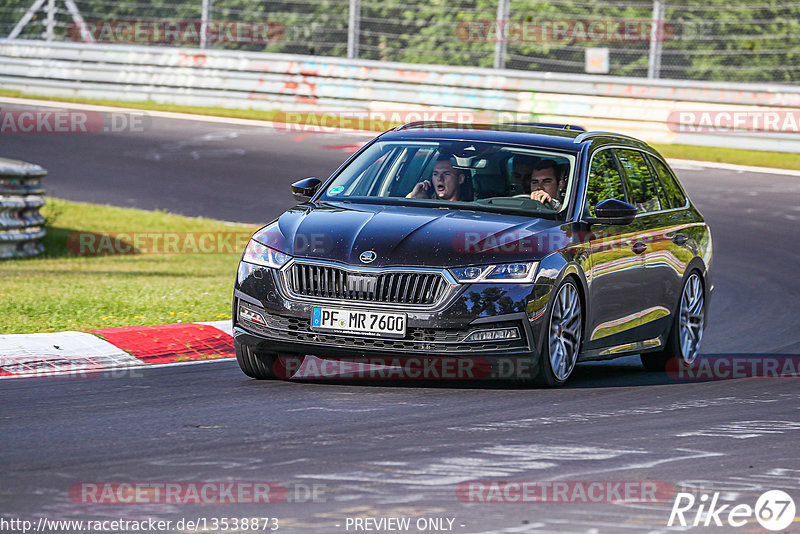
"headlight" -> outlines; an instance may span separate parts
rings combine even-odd
[[[450,269],[450,271],[459,283],[465,283],[528,283],[532,282],[536,269],[537,262],[525,262],[521,263],[517,263],[483,266],[474,266]]]
[[[490,266],[472,266],[460,268],[449,269],[458,282],[463,283],[468,283],[476,281],[482,278],[485,273],[492,267]]]
[[[247,244],[242,261],[249,263],[279,269],[291,259],[288,255],[266,246],[252,239]]]

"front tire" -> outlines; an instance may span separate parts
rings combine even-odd
[[[678,308],[664,349],[656,352],[641,354],[640,358],[645,369],[652,372],[664,372],[670,360],[675,359],[679,368],[688,369],[692,367],[697,357],[702,339],[705,322],[705,311],[704,288],[699,272],[693,271],[684,283]]]
[[[573,280],[567,279],[558,288],[553,299],[547,325],[547,342],[543,344],[543,351],[536,380],[537,384],[551,387],[561,386],[568,380],[574,369],[581,347],[583,327],[582,305],[578,288]]]
[[[291,370],[287,368],[287,363],[285,358],[276,354],[272,354],[258,353],[252,350],[250,346],[241,342],[234,338],[234,348],[237,361],[241,369],[248,377],[260,380],[265,380],[288,379],[302,364],[302,359],[297,362],[292,362],[295,368]]]

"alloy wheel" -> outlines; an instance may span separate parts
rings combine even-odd
[[[578,291],[572,283],[566,282],[559,290],[554,302],[550,322],[549,334],[550,362],[554,377],[559,381],[563,382],[569,377],[575,365],[580,348],[582,324],[581,307]]]
[[[704,323],[704,300],[702,284],[698,275],[694,272],[685,283],[681,299],[680,316],[680,348],[682,363],[689,365],[693,363],[697,356],[702,338]]]

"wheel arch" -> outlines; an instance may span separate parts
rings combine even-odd
[[[689,263],[683,273],[680,284],[680,288],[677,292],[677,298],[671,309],[671,317],[675,317],[680,314],[680,309],[683,290],[688,279],[694,272],[699,275],[701,284],[703,289],[703,296],[704,300],[703,305],[706,321],[704,321],[703,330],[707,329],[708,321],[709,291],[706,279],[706,268],[701,258],[695,257]],[[669,339],[675,326],[675,320],[671,320],[661,336],[665,340]]]
[[[682,275],[681,280],[680,289],[677,300],[673,305],[673,313],[678,310],[680,305],[681,293],[684,286],[691,273],[698,272],[703,287],[704,307],[706,316],[708,316],[712,288],[710,278],[710,273],[704,261],[699,256],[695,256],[688,264]]]
[[[581,346],[586,338],[587,332],[589,302],[588,295],[588,281],[581,265],[574,261],[570,261],[559,254],[554,254],[541,261],[540,270],[559,270],[555,278],[548,277],[547,283],[549,284],[547,305],[543,316],[545,320],[539,327],[546,328],[554,303],[555,290],[560,287],[568,277],[575,281],[582,308],[583,320]],[[543,336],[539,335],[536,344],[537,353],[542,354],[544,341]],[[540,278],[537,273],[537,283],[541,283]]]

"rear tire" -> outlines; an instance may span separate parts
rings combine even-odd
[[[293,369],[287,369],[287,361],[286,357],[275,354],[258,353],[252,350],[250,346],[240,342],[234,338],[234,347],[237,361],[242,371],[249,377],[260,380],[274,380],[279,379],[284,380],[289,378],[302,364],[304,357],[299,356],[297,361],[291,361]]]
[[[664,348],[660,351],[642,354],[640,356],[641,361],[646,370],[652,372],[664,372],[668,366],[670,361],[674,359],[678,369],[690,369],[694,364],[701,344],[705,319],[705,310],[704,287],[701,276],[697,271],[693,271],[685,281],[681,294],[681,298]]]

